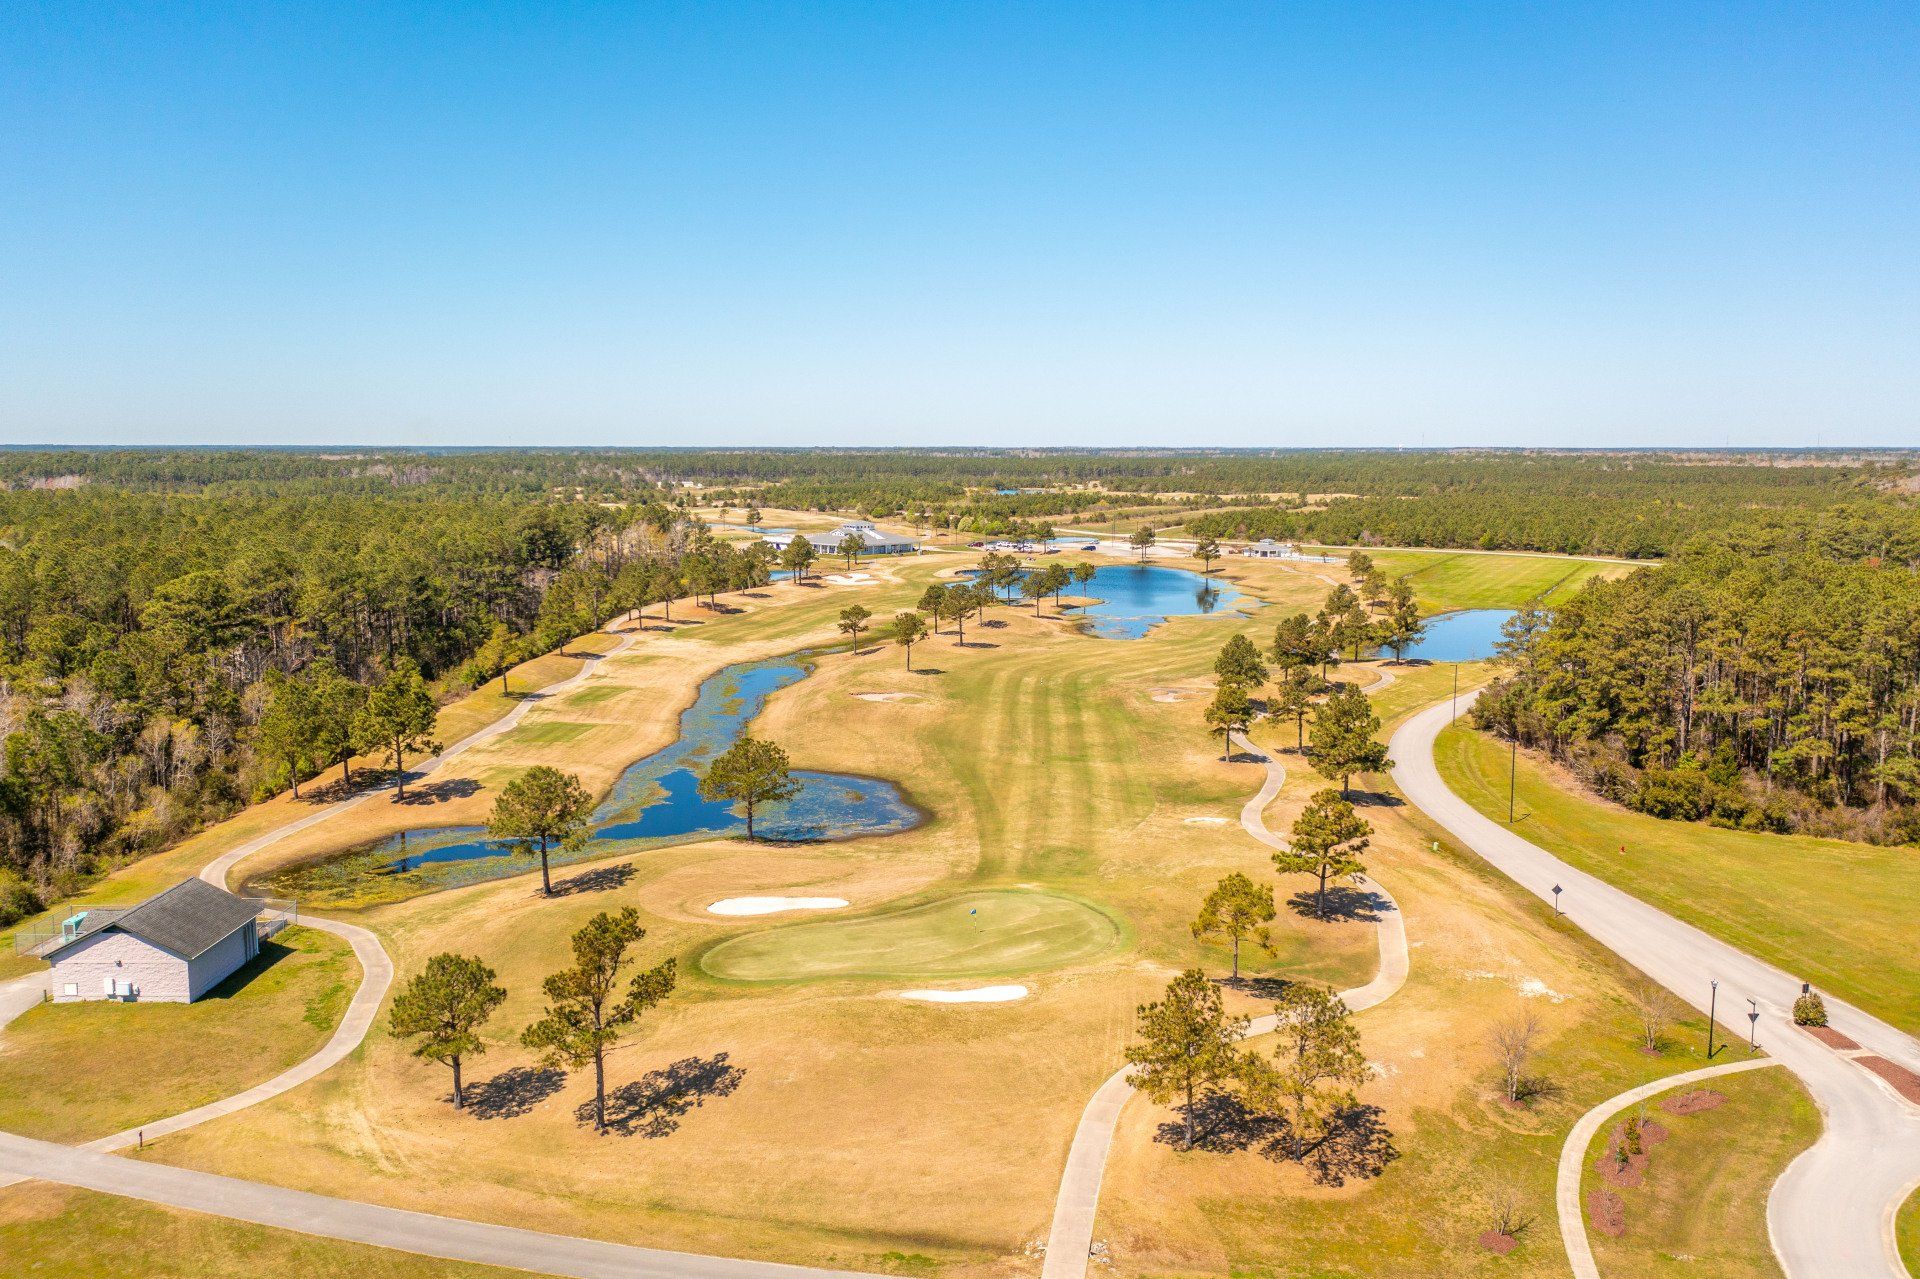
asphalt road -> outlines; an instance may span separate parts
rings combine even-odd
[[[1759,1007],[1759,1045],[1804,1081],[1826,1118],[1826,1130],[1816,1144],[1794,1161],[1773,1187],[1768,1214],[1773,1244],[1789,1279],[1909,1279],[1893,1248],[1891,1216],[1920,1175],[1920,1111],[1859,1064],[1823,1045],[1791,1024],[1791,1006],[1799,991],[1800,981],[1560,860],[1474,809],[1448,789],[1433,763],[1434,739],[1452,716],[1445,701],[1409,720],[1390,740],[1394,780],[1404,795],[1470,849],[1530,892],[1550,902],[1555,883],[1562,887],[1561,906],[1571,922],[1703,1013],[1710,1007],[1712,980],[1719,983],[1718,1004],[1723,1025],[1745,1024],[1749,998]],[[1920,1071],[1920,1046],[1907,1034],[1830,996],[1825,999],[1833,1027],[1882,1056]],[[1462,712],[1473,698],[1461,697]]]

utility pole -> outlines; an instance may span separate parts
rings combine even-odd
[[[1510,740],[1510,779],[1509,802],[1509,825],[1514,823],[1516,771],[1517,767],[1517,731],[1516,736]]]
[[[1453,673],[1452,719],[1457,720],[1458,712],[1457,706],[1459,686],[1459,663],[1455,662]]]

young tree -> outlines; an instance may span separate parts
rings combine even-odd
[[[838,629],[851,638],[858,654],[861,634],[868,629],[872,612],[863,605],[857,603],[842,609],[839,616]]]
[[[1245,1074],[1251,1108],[1264,1113],[1284,1113],[1287,1118],[1287,1146],[1290,1157],[1300,1159],[1327,1134],[1335,1120],[1358,1104],[1352,1090],[1368,1079],[1368,1066],[1348,1009],[1337,993],[1307,981],[1287,985],[1275,1007],[1277,1040],[1272,1063],[1260,1062]]]
[[[1082,588],[1081,595],[1086,594],[1084,589],[1094,578],[1098,569],[1090,563],[1082,561],[1072,565],[1070,570],[1073,582],[1077,586]]]
[[[1503,1075],[1506,1097],[1509,1104],[1518,1104],[1529,1081],[1525,1073],[1534,1056],[1543,1027],[1531,1008],[1522,1008],[1517,1014],[1493,1028],[1490,1038]]]
[[[1030,571],[1019,578],[1019,590],[1024,600],[1031,601],[1036,618],[1039,614],[1041,601],[1048,592],[1048,583],[1043,571]]]
[[[866,548],[863,540],[856,532],[848,532],[839,541],[837,550],[846,559],[846,566],[850,569],[854,567]]]
[[[939,601],[937,617],[955,622],[957,633],[956,643],[964,647],[964,621],[979,603],[974,590],[965,586],[955,585],[948,588]]]
[[[1235,683],[1224,683],[1217,690],[1216,695],[1203,714],[1210,731],[1220,732],[1223,739],[1223,762],[1231,756],[1230,736],[1235,731],[1245,732],[1253,718],[1253,705],[1245,688]]]
[[[912,672],[911,651],[913,644],[925,638],[927,634],[927,628],[920,614],[912,611],[903,611],[896,614],[891,627],[891,632],[894,642],[902,647],[905,652],[906,668]]]
[[[814,560],[815,554],[813,547],[805,536],[796,532],[781,555],[780,565],[791,572],[796,583],[802,583],[806,580],[807,570]]]
[[[1388,606],[1382,629],[1383,640],[1394,652],[1396,662],[1403,661],[1406,649],[1417,642],[1425,633],[1427,625],[1423,619],[1411,588],[1404,577],[1394,579],[1389,591]]]
[[[1365,872],[1358,855],[1367,849],[1372,828],[1340,793],[1328,787],[1316,793],[1292,826],[1289,848],[1272,853],[1273,863],[1280,874],[1309,874],[1318,877],[1315,914],[1324,920],[1327,881],[1334,876],[1355,876]]]
[[[474,652],[467,665],[468,681],[477,689],[497,676],[501,682],[501,693],[509,693],[507,674],[512,665],[516,645],[511,632],[503,622],[494,621],[487,638]]]
[[[933,619],[933,633],[938,634],[938,623],[943,613],[943,604],[950,587],[935,581],[926,587],[917,604],[918,610]]]
[[[356,720],[356,738],[367,748],[380,750],[389,758],[397,779],[395,802],[404,801],[405,757],[408,752],[429,752],[438,748],[431,738],[437,710],[418,668],[411,658],[398,658],[390,672],[370,690]]]
[[[1226,1016],[1219,991],[1200,969],[1191,969],[1172,980],[1162,1000],[1142,1005],[1137,1010],[1137,1040],[1125,1049],[1125,1059],[1132,1065],[1131,1084],[1157,1103],[1166,1104],[1184,1098],[1185,1147],[1192,1148],[1194,1103],[1200,1089],[1238,1075],[1244,1058],[1237,1045],[1248,1027],[1248,1018]]]
[[[1348,791],[1351,777],[1354,773],[1377,772],[1393,766],[1386,756],[1386,747],[1375,739],[1381,727],[1364,692],[1352,684],[1341,684],[1336,687],[1314,717],[1314,743],[1310,753],[1315,769],[1328,779],[1339,779],[1343,795]]]
[[[1190,928],[1196,940],[1216,935],[1228,939],[1232,948],[1232,979],[1238,981],[1242,940],[1251,940],[1269,955],[1273,953],[1270,931],[1267,926],[1277,915],[1271,886],[1257,885],[1243,873],[1234,872],[1221,880],[1204,901],[1199,915]]]
[[[1143,527],[1129,536],[1129,543],[1134,549],[1138,558],[1144,560],[1149,549],[1155,544],[1156,538],[1154,530],[1150,527]]]
[[[1268,672],[1253,642],[1243,634],[1235,634],[1224,644],[1217,657],[1214,670],[1221,685],[1233,684],[1250,691],[1257,688],[1266,681]]]
[[[264,679],[270,693],[258,725],[258,746],[263,755],[283,762],[287,766],[294,798],[299,798],[299,786],[303,772],[317,761],[316,750],[319,718],[312,687],[306,680],[287,676],[274,669]]]
[[[495,972],[479,959],[445,952],[430,958],[425,969],[413,977],[394,999],[390,1016],[391,1033],[397,1037],[417,1039],[412,1055],[448,1065],[452,1071],[455,1109],[464,1108],[462,1059],[484,1053],[487,1046],[477,1033],[507,996],[505,989],[495,984]]]
[[[711,762],[699,783],[699,796],[710,802],[730,802],[744,805],[748,840],[754,839],[754,821],[757,806],[790,798],[801,791],[801,783],[792,777],[786,752],[779,745],[743,735],[734,745]]]
[[[757,506],[750,506],[745,513],[745,523],[752,529],[756,529],[762,521],[762,514]]]
[[[1640,1025],[1645,1052],[1653,1053],[1658,1051],[1667,1031],[1679,1013],[1679,1003],[1666,988],[1649,980],[1639,983],[1630,993],[1630,1001]]]
[[[1296,613],[1285,618],[1277,625],[1270,653],[1277,668],[1284,672],[1307,669],[1320,665],[1325,651],[1324,639],[1316,630],[1312,620],[1305,613]]]
[[[628,964],[628,950],[646,936],[634,908],[626,907],[616,913],[601,912],[572,936],[575,966],[550,975],[542,985],[549,1004],[542,1018],[522,1032],[522,1045],[540,1053],[549,1064],[577,1069],[591,1061],[595,1071],[595,1130],[606,1131],[604,1054],[640,1016],[663,1000],[673,990],[677,974],[673,958],[632,976],[622,987],[618,977]]]
[[[1218,542],[1212,538],[1203,536],[1196,543],[1193,555],[1202,562],[1204,576],[1210,578],[1211,564],[1220,557],[1220,548]]]
[[[1318,616],[1321,627],[1326,633],[1334,649],[1351,649],[1353,660],[1358,660],[1361,647],[1371,639],[1373,634],[1372,623],[1359,599],[1350,587],[1343,584],[1335,587],[1330,591]]]
[[[1056,561],[1048,564],[1040,574],[1045,594],[1055,598],[1057,612],[1060,606],[1060,597],[1073,582],[1073,572],[1065,565]]]
[[[543,894],[551,897],[549,850],[554,843],[575,851],[591,837],[592,800],[577,777],[548,766],[536,766],[507,784],[496,798],[488,823],[489,833],[496,838],[514,841],[519,852],[530,854],[537,850],[541,863]]]
[[[1357,549],[1349,552],[1346,563],[1349,575],[1356,579],[1362,578],[1375,569],[1374,562],[1369,555]]]

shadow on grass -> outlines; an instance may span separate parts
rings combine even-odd
[[[1297,1162],[1317,1184],[1338,1187],[1350,1180],[1377,1178],[1399,1154],[1379,1107],[1359,1104],[1337,1113],[1317,1137],[1297,1141],[1286,1117],[1253,1111],[1235,1094],[1212,1090],[1198,1098],[1191,1110],[1194,1150],[1224,1154],[1256,1149],[1260,1156],[1273,1162]],[[1186,1142],[1187,1107],[1175,1107],[1178,1118],[1160,1124],[1155,1140],[1181,1148]]]
[[[1383,910],[1389,907],[1388,899],[1373,891],[1339,885],[1329,885],[1325,894],[1323,910],[1316,888],[1304,889],[1288,898],[1286,905],[1297,914],[1330,922],[1349,922],[1378,923]]]
[[[396,802],[412,805],[424,805],[444,803],[454,799],[471,797],[481,789],[480,784],[472,778],[451,778],[412,786],[403,799],[396,796]]]
[[[200,1002],[217,999],[229,999],[241,993],[251,982],[296,953],[294,949],[276,941],[269,940],[260,942],[257,956],[229,975],[201,997]]]
[[[725,1051],[708,1058],[686,1057],[609,1092],[606,1098],[607,1130],[624,1136],[636,1135],[651,1139],[668,1136],[678,1129],[681,1118],[710,1098],[727,1096],[735,1091],[744,1077],[745,1069],[732,1065]],[[591,1126],[595,1115],[591,1098],[576,1109],[576,1119]]]
[[[614,890],[624,886],[630,881],[634,873],[631,863],[621,863],[595,868],[553,883],[551,896],[558,897],[582,893]]]
[[[565,1072],[555,1068],[539,1068],[520,1066],[499,1073],[484,1083],[466,1088],[466,1109],[476,1118],[484,1120],[512,1118],[524,1115],[540,1102],[560,1091],[566,1080]]]

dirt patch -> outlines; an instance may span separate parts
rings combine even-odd
[[[1877,1056],[1862,1056],[1855,1060],[1891,1085],[1907,1101],[1920,1105],[1920,1075],[1898,1064]]]
[[[1659,1103],[1660,1109],[1677,1116],[1686,1116],[1716,1109],[1727,1101],[1725,1095],[1709,1089],[1691,1091],[1664,1099]]]
[[[1161,703],[1176,703],[1194,700],[1208,696],[1208,691],[1186,688],[1161,687],[1150,690],[1151,700]]]
[[[908,692],[856,692],[849,695],[855,698],[870,702],[893,702],[919,700],[919,695]]]
[[[1481,1234],[1478,1241],[1482,1248],[1497,1255],[1505,1255],[1513,1251],[1518,1246],[1519,1240],[1513,1235],[1489,1229]]]
[[[1587,1211],[1592,1228],[1611,1238],[1619,1238],[1624,1234],[1626,1226],[1624,1201],[1617,1195],[1605,1190],[1595,1190],[1589,1194],[1587,1201]]]
[[[1803,1030],[1830,1048],[1845,1051],[1857,1050],[1862,1046],[1844,1034],[1829,1026],[1804,1026]]]

